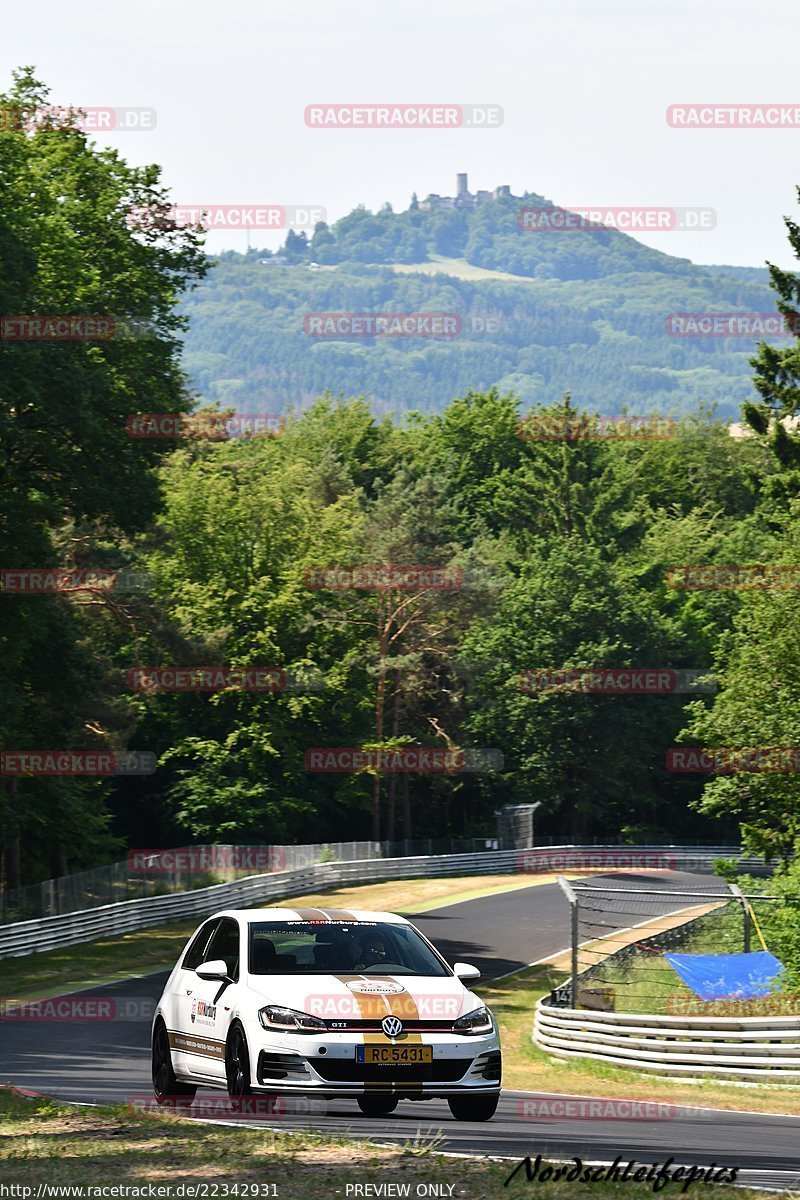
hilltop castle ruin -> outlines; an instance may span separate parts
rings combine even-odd
[[[418,207],[422,210],[427,211],[437,208],[474,208],[479,204],[494,199],[511,196],[511,191],[509,185],[501,185],[492,191],[480,190],[474,194],[470,193],[468,189],[468,178],[467,173],[458,173],[456,195],[453,197],[430,194],[423,200],[418,202]],[[412,201],[412,207],[415,207],[416,195]]]

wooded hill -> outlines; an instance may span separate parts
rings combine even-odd
[[[520,210],[549,205],[544,197],[532,194],[488,200],[469,210],[445,209],[370,212],[360,207],[330,227],[320,223],[310,237],[291,231],[278,254],[226,252],[183,308],[191,318],[183,362],[203,398],[250,411],[281,411],[308,403],[323,390],[365,395],[379,414],[409,411],[441,412],[449,400],[471,388],[513,390],[526,403],[556,403],[566,388],[586,410],[613,415],[625,405],[633,412],[681,415],[714,404],[720,417],[737,420],[741,402],[752,395],[750,362],[758,337],[676,336],[667,331],[670,313],[775,312],[765,269],[703,266],[656,251],[613,229],[521,229]],[[415,313],[420,311],[456,314],[461,323],[457,336],[317,336],[307,318],[320,313]]]

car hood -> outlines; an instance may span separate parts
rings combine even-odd
[[[288,1007],[326,1020],[381,1019],[389,1014],[407,1020],[445,1021],[454,1020],[482,1005],[482,1001],[454,977],[439,977],[341,974],[337,975],[289,975],[249,976],[248,982],[251,993],[261,1002]]]

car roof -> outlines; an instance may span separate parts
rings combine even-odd
[[[295,909],[287,907],[271,907],[244,909],[230,909],[213,914],[217,917],[224,916],[244,919],[248,921],[269,922],[306,921],[323,923],[340,922],[351,924],[362,922],[381,922],[408,925],[408,921],[400,915],[384,911],[332,908],[323,909],[301,906]]]

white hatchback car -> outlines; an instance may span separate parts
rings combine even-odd
[[[483,1121],[493,1117],[500,1093],[501,1048],[494,1016],[462,982],[479,978],[479,969],[460,962],[451,967],[425,937],[403,917],[385,912],[276,908],[223,911],[203,923],[191,939],[166,984],[154,1016],[152,1032],[153,1085],[156,1099],[165,1103],[177,1096],[190,1103],[198,1086],[225,1088],[234,1103],[254,1094],[317,1096],[323,1098],[353,1097],[365,1115],[380,1116],[393,1111],[399,1099],[446,1098],[456,1120]]]

